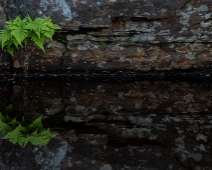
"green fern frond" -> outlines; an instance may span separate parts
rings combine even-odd
[[[51,41],[52,39],[52,37],[54,33],[55,32],[51,30],[49,31],[44,31],[42,32],[44,36],[50,39]]]
[[[51,138],[55,137],[57,135],[50,133],[50,131],[48,130],[42,131],[39,135],[37,129],[36,131],[31,134],[31,135],[27,137],[28,141],[32,143],[34,145],[41,145],[39,144],[43,145],[47,145],[47,144]]]
[[[11,121],[12,119],[7,115],[8,116],[3,116],[1,112],[0,115],[0,120],[4,122],[5,123],[7,123]]]
[[[12,131],[7,133],[3,138],[4,139],[6,139],[10,141],[11,143],[16,144],[18,143],[21,147],[25,147],[28,142],[27,138],[22,135],[24,134],[20,132],[22,132],[24,128],[20,125],[17,127]]]
[[[44,21],[45,24],[49,26],[53,25],[52,20],[50,17],[47,17]]]
[[[34,33],[31,34],[31,38],[35,43],[38,47],[40,47],[44,52],[44,46],[43,46],[45,39],[45,35],[44,37],[41,33],[40,37],[36,36],[38,35]]]
[[[15,117],[11,122],[7,123],[12,127],[10,128],[14,129],[20,125],[20,124],[16,119]]]
[[[24,44],[24,47],[26,47],[28,42],[29,42],[30,38],[31,37],[27,37],[23,40]]]
[[[29,13],[26,18],[27,22],[32,22],[33,21],[30,16]]]
[[[11,31],[11,33],[15,38],[18,42],[20,46],[21,45],[22,47],[22,43],[24,39],[28,36],[28,31],[27,30],[23,30],[20,26],[19,28],[17,28]]]
[[[42,122],[42,116],[39,117],[28,126],[30,130],[31,129],[34,130],[39,129],[39,130],[43,129]]]
[[[2,47],[3,49],[6,45],[5,44],[6,41],[10,40],[12,36],[10,31],[6,29],[7,30],[3,30],[0,32]]]
[[[8,121],[8,116],[3,116],[0,112],[0,130],[4,135],[3,139],[7,139],[8,140],[14,144],[18,144],[22,147],[25,147],[27,144],[29,142],[34,145],[46,145],[49,141],[52,138],[56,136],[56,134],[52,134],[49,130],[44,129],[41,121],[43,117],[39,117],[34,121],[30,124],[28,125],[24,118],[23,117],[21,122],[18,122],[15,117],[12,121],[10,117],[10,121],[7,123],[3,121]]]
[[[8,105],[4,110],[4,112],[9,113],[11,113],[13,111],[13,107],[12,104]]]
[[[53,28],[54,30],[61,29],[61,27],[59,25],[55,24],[53,24]]]
[[[41,134],[40,132],[39,136],[44,138],[44,137],[48,138],[52,138],[58,136],[55,134],[51,133],[49,129],[41,131]]]
[[[17,127],[12,131],[6,134],[3,138],[3,139],[7,139],[14,144],[16,144],[19,140],[23,140],[23,135],[20,131],[20,127],[19,126]]]
[[[0,119],[0,131],[4,134],[11,130],[11,129],[8,124],[4,122]]]
[[[15,47],[11,46],[13,47],[9,46],[11,47],[7,47],[7,50],[12,57],[14,55]]]
[[[5,41],[3,45],[6,47],[8,47],[12,45],[13,43],[12,39],[8,39],[10,40]]]
[[[3,49],[5,46],[8,52],[12,55],[14,55],[15,48],[19,49],[19,46],[23,46],[23,44],[25,48],[30,40],[34,41],[35,44],[44,51],[44,47],[43,45],[46,38],[48,38],[51,40],[54,33],[56,29],[61,29],[57,24],[53,24],[51,19],[52,18],[48,17],[45,19],[39,17],[34,20],[33,21],[29,15],[28,16],[23,19],[23,21],[20,17],[16,17],[14,20],[6,22],[6,29],[1,31],[0,32],[0,43]]]
[[[20,23],[21,22],[21,18],[18,16],[13,20],[13,23],[17,24],[15,23]]]
[[[40,31],[40,32],[44,30],[48,31],[49,30],[48,26],[46,26],[45,22],[44,24],[44,19],[40,18],[36,18],[33,22],[33,26],[36,26],[34,28]]]
[[[25,137],[21,137],[20,139],[19,137],[18,144],[23,148],[27,145],[28,141],[29,140]]]
[[[60,29],[61,29],[57,24],[53,24],[51,18],[49,17],[47,17],[44,22],[47,26],[53,30]]]
[[[9,26],[13,24],[13,21],[6,21],[5,23],[8,29],[8,25]]]
[[[19,45],[20,45],[18,41],[13,37],[12,36],[11,40],[16,48],[18,49]]]

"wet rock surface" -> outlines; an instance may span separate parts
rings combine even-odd
[[[68,116],[79,115],[80,118],[84,114],[88,119],[88,121],[93,118],[88,116],[94,113],[106,120],[106,114],[110,119],[110,115],[130,115],[144,113],[171,114],[183,114],[181,115],[192,113],[210,113],[212,109],[211,100],[211,88],[210,84],[204,83],[201,84],[197,83],[180,82],[158,81],[121,82],[114,81],[110,82],[78,81],[80,82],[73,82],[52,84],[47,82],[43,85],[32,83],[24,85],[13,85],[13,94],[11,100],[12,103],[18,112],[18,106],[19,104],[21,109],[25,101],[29,104],[26,108],[26,115],[37,115],[34,113],[46,114],[46,116],[50,115],[54,115],[58,113],[65,113],[68,120]]]
[[[47,72],[57,70],[69,71],[74,69],[91,70],[138,70],[142,71],[161,70],[192,69],[200,69],[211,68],[211,22],[212,6],[209,0],[188,1],[176,0],[177,1],[165,0],[160,1],[154,0],[140,1],[136,0],[132,1],[124,0],[108,0],[98,1],[90,0],[86,1],[72,0],[61,0],[55,1],[49,0],[27,1],[6,1],[2,0],[0,4],[2,13],[0,17],[2,18],[0,26],[3,28],[5,20],[12,19],[19,15],[24,17],[29,13],[33,18],[40,16],[42,17],[51,16],[54,22],[60,25],[64,29],[54,35],[54,42],[46,42],[45,48],[46,52],[44,53],[36,47],[29,47],[31,51],[29,69],[34,70]],[[22,64],[16,62],[15,68],[21,68]],[[4,69],[5,65],[0,68]]]
[[[6,20],[14,19],[18,15],[24,18],[28,13],[34,18],[39,16],[43,17],[50,16],[54,22],[61,26],[62,30],[54,35],[54,41],[45,41],[45,53],[33,45],[29,47],[30,56],[28,78],[23,78],[22,62],[16,58],[12,60],[3,49],[0,53],[0,77],[3,82],[0,86],[1,99],[0,106],[1,111],[11,103],[14,109],[10,116],[21,118],[24,114],[26,119],[33,120],[43,114],[44,125],[51,128],[53,132],[58,134],[46,147],[29,145],[24,149],[0,139],[0,169],[7,170],[29,170],[60,170],[64,169],[101,170],[182,170],[190,169],[195,170],[212,170],[211,134],[212,112],[211,95],[211,27],[212,3],[208,0],[174,0],[149,0],[145,1],[131,0],[87,0],[60,0],[56,1],[48,0],[26,1],[14,0],[9,1],[3,0],[0,3],[0,26],[2,30]],[[199,82],[177,81],[181,79],[198,79]],[[137,80],[138,77],[146,81],[134,81],[129,82],[125,80]],[[56,81],[52,82],[47,80],[59,77]],[[121,77],[126,81],[107,81],[109,80],[120,80]],[[164,81],[168,79],[176,81]],[[156,82],[155,79],[162,80]]]
[[[212,154],[211,147],[211,124],[212,120],[211,113],[211,83],[156,81],[120,82],[103,82],[85,81],[60,83],[47,81],[49,82],[37,83],[15,84],[1,87],[3,93],[10,91],[10,95],[4,97],[9,99],[1,105],[4,107],[8,103],[12,103],[14,111],[11,116],[21,117],[24,115],[28,120],[32,120],[41,115],[43,115],[45,127],[50,127],[53,132],[58,134],[56,138],[52,139],[46,147],[42,146],[33,146],[29,145],[23,149],[18,146],[12,145],[6,141],[2,141],[0,161],[2,169],[31,169],[35,170],[60,169],[82,169],[86,170],[95,169],[103,170],[108,169],[130,169],[134,170],[153,169],[162,170],[211,169]]]

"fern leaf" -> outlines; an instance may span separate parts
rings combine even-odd
[[[23,140],[24,137],[23,136],[21,132],[20,131],[20,127],[16,127],[13,131],[7,133],[3,138],[3,139],[7,139],[14,144],[15,144],[19,141]]]
[[[5,123],[7,123],[11,121],[12,119],[8,116],[3,116],[1,112],[0,114],[0,120],[4,122]]]
[[[32,32],[31,37],[32,39],[38,47],[40,47],[44,52],[44,46],[43,46],[45,39],[45,38],[41,33],[40,39],[35,33],[33,34]]]
[[[31,23],[29,22],[33,22],[30,16],[28,14],[27,18],[26,16],[27,22]]]
[[[15,47],[11,46],[13,47],[10,46],[6,48],[8,49],[7,50],[10,54],[12,57],[14,55]]]
[[[8,125],[8,124],[4,122],[0,119],[0,131],[4,134],[11,130],[11,129]]]
[[[13,23],[13,21],[6,21],[5,23],[8,29],[8,26],[11,26]]]
[[[39,17],[37,18],[33,21],[28,24],[28,28],[31,28],[33,30],[37,30],[41,32],[43,30],[49,31],[47,30],[49,30],[48,26],[45,25],[44,21],[45,20]]]
[[[17,41],[19,44],[20,45],[22,46],[22,42],[28,35],[28,31],[27,30],[23,30],[20,26],[19,28],[17,28],[11,31],[11,33]]]
[[[24,44],[24,47],[26,47],[28,42],[30,39],[31,38],[27,37],[23,40]]]
[[[38,135],[40,136],[50,138],[52,138],[58,135],[51,133],[49,129],[47,130],[40,131],[42,132]]]
[[[52,40],[52,37],[54,33],[54,31],[43,31],[43,33],[42,31],[43,35],[51,40]]]
[[[27,144],[29,142],[34,145],[46,145],[49,141],[52,138],[56,136],[56,134],[52,134],[49,130],[50,129],[46,130],[43,128],[41,120],[42,120],[42,116],[39,117],[33,122],[29,125],[27,127],[27,123],[23,117],[21,123],[16,120],[16,118],[12,119],[7,116],[3,116],[0,112],[0,129],[4,135],[3,139],[7,139],[8,140],[14,144],[18,144],[22,147],[25,147]]]
[[[29,142],[30,142],[34,145],[41,145],[39,144],[43,145],[47,145],[47,144],[51,138],[55,137],[56,135],[49,132],[49,130],[45,130],[43,131],[39,134],[37,134],[37,130],[29,136],[27,137],[29,138],[27,138]]]
[[[13,44],[12,39],[8,39],[10,40],[5,41],[3,45],[5,47],[9,47]]]
[[[34,130],[39,129],[39,130],[43,129],[42,122],[41,123],[42,119],[42,116],[39,117],[28,126],[30,130],[31,129]]]
[[[12,104],[11,104],[7,106],[4,111],[7,113],[13,112],[12,111]]]
[[[13,23],[17,24],[21,22],[21,19],[18,15],[13,21]]]
[[[38,138],[37,129],[30,135],[28,135],[27,140],[33,144],[33,145],[37,145],[41,144],[41,142]]]
[[[25,137],[20,137],[18,141],[17,141],[19,145],[23,148],[27,145],[28,141],[29,140]]]
[[[27,122],[23,116],[22,119],[20,123],[23,127],[24,127],[28,126]]]
[[[13,36],[11,39],[12,45],[13,43],[18,50],[19,43]]]
[[[15,119],[17,118],[14,118],[11,122],[7,123],[12,127],[10,128],[14,129],[19,126],[20,123]]]
[[[1,43],[2,47],[3,49],[6,45],[5,44],[6,41],[10,40],[11,36],[11,32],[10,31],[6,29],[7,30],[3,30],[0,32],[1,36],[1,40],[2,44]]]
[[[42,139],[44,145],[46,145],[49,141],[50,139],[55,137],[57,135],[52,133],[48,130],[43,130],[38,136],[39,139]]]
[[[52,20],[50,17],[48,17],[44,20],[44,24],[48,25],[49,26],[53,25]]]
[[[45,24],[50,28],[52,29],[50,30],[61,29],[57,24],[53,24],[51,18],[49,17],[47,17],[44,22],[44,24]]]
[[[56,30],[57,29],[61,29],[61,27],[59,25],[55,24],[53,24],[53,28]]]

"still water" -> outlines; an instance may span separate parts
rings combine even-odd
[[[1,140],[1,146],[0,164],[3,170],[19,169],[44,170],[93,170],[97,169],[104,170],[164,170],[193,169],[197,170],[204,169],[212,169],[212,146],[211,142],[212,136],[211,132],[212,124],[212,86],[206,82],[202,83],[181,81],[67,81],[56,80],[58,81],[51,81],[16,83],[4,83],[0,84],[0,97],[1,95],[0,107],[1,111],[11,103],[13,107],[13,111],[10,116],[19,118],[23,116],[28,120],[33,120],[42,115],[45,128],[50,128],[54,132],[58,134],[56,138],[52,139],[46,147],[42,146],[33,146],[29,145],[24,149]]]

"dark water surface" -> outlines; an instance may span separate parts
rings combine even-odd
[[[24,149],[6,142],[1,141],[2,147],[1,146],[0,164],[3,170],[26,170],[30,169],[35,170],[120,170],[165,170],[192,169],[196,170],[207,169],[212,169],[212,142],[211,144],[212,134],[211,130],[212,126],[212,86],[208,83],[176,81],[74,81],[55,80],[57,81],[17,83],[4,83],[0,84],[0,93],[1,97],[0,108],[2,110],[11,103],[13,107],[12,117],[24,117],[29,120],[33,120],[43,114],[45,127],[50,127],[53,132],[58,133],[57,137],[51,140],[47,146],[33,146],[29,145]]]

